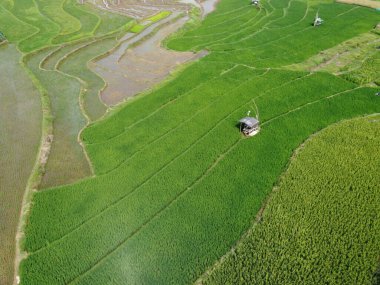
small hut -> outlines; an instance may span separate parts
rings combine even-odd
[[[315,19],[313,25],[314,27],[319,26],[323,23],[323,19],[319,17],[319,14],[318,11],[315,17]]]
[[[251,117],[246,117],[244,118],[243,118],[239,121],[240,125],[240,130],[244,135],[248,136],[252,136],[256,135],[259,131],[260,129],[259,125],[259,121],[255,118]]]

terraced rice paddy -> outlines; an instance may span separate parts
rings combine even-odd
[[[9,42],[1,44],[1,77],[3,81],[1,91],[1,178],[1,217],[2,221],[0,259],[0,284],[11,284],[14,278],[13,274],[16,232],[21,208],[27,209],[31,189],[39,186],[42,177],[42,187],[70,182],[91,174],[89,165],[84,155],[82,147],[78,143],[78,134],[87,122],[79,103],[78,97],[81,92],[81,84],[86,84],[71,76],[56,71],[54,60],[50,61],[50,71],[39,65],[54,51],[67,48],[71,43],[60,46],[58,44],[75,39],[82,39],[82,44],[86,41],[92,41],[95,36],[100,36],[123,29],[125,25],[130,19],[123,16],[98,11],[89,5],[81,6],[74,1],[1,1],[0,6],[0,29]],[[25,193],[24,205],[22,204],[25,188],[30,189]],[[90,21],[91,16],[94,21]]]
[[[379,177],[380,165],[374,162],[369,153],[379,158],[380,130],[380,115],[348,121],[329,127],[306,142],[296,154],[278,187],[252,229],[232,253],[226,257],[202,283],[207,284],[278,284],[282,283],[301,284],[377,284],[380,280],[376,274],[380,242],[378,238],[380,234],[380,204]]]
[[[0,3],[0,13],[9,21],[0,20],[1,29],[22,53],[22,64],[40,93],[43,112],[42,145],[34,178],[36,191],[22,227],[21,254],[25,254],[18,271],[22,284],[185,284],[194,282],[236,243],[247,230],[288,164],[295,149],[313,134],[339,121],[380,112],[380,97],[375,95],[378,66],[369,61],[344,76],[309,69],[308,61],[312,57],[372,30],[378,21],[379,13],[372,9],[342,4],[311,1],[263,0],[259,8],[250,5],[249,1],[221,0],[216,9],[201,22],[189,4],[166,1],[161,4],[136,1],[94,1],[81,5],[72,0],[39,1],[5,0]],[[238,122],[248,111],[260,119],[261,132],[248,140],[239,133]],[[162,39],[186,23],[183,29],[165,41],[165,45],[177,52],[170,52],[161,47]],[[311,25],[317,10],[326,22],[317,29]],[[349,75],[357,78],[368,73],[367,81],[347,80]],[[177,64],[198,58],[195,62],[176,69]],[[212,10],[207,1],[200,4],[205,12]],[[371,260],[371,267],[376,269],[376,261]]]

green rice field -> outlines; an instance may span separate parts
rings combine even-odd
[[[12,130],[28,117],[27,140],[17,144],[25,130],[18,129],[11,140],[6,137],[5,144],[13,153],[22,147],[26,162],[5,156],[6,160],[22,166],[21,178],[8,175],[15,167],[10,164],[4,173],[7,180],[4,192],[10,194],[17,179],[17,208],[8,211],[1,217],[22,211],[21,221],[14,219],[11,230],[3,233],[11,245],[18,225],[18,233],[15,271],[0,246],[0,261],[8,264],[7,270],[0,271],[1,282],[12,284],[16,275],[24,285],[61,284],[222,284],[371,284],[379,267],[379,236],[378,177],[380,154],[378,150],[380,101],[378,79],[379,70],[377,46],[380,12],[369,8],[316,0],[262,0],[258,8],[243,0],[220,0],[215,11],[201,21],[197,9],[184,27],[164,41],[166,48],[178,51],[208,52],[206,56],[180,67],[158,86],[110,108],[101,101],[100,93],[109,83],[91,70],[91,63],[114,52],[123,42],[125,34],[138,38],[140,27],[130,18],[87,3],[80,5],[76,0],[0,0],[0,29],[9,41],[0,47],[0,52],[12,54],[13,59],[1,65],[0,75],[11,65],[20,68],[23,100],[30,100],[32,117],[23,114],[14,121],[9,110],[0,117]],[[347,41],[369,35],[371,43],[355,62],[355,67],[341,74],[324,67],[314,70],[310,64],[316,56],[334,57],[335,51],[354,57],[356,49],[343,50]],[[240,133],[238,121],[249,113],[260,120],[260,132],[249,139]],[[169,16],[169,12],[162,11],[145,20],[155,22]],[[319,28],[312,25],[317,11],[325,21]],[[0,100],[8,100],[6,94],[0,89]],[[17,106],[19,102],[3,101]]]
[[[297,153],[281,179],[279,186],[268,202],[263,214],[246,237],[242,241],[206,279],[202,284],[320,284],[324,283],[337,284],[377,284],[380,280],[376,274],[379,248],[380,222],[379,190],[380,180],[379,175],[380,165],[373,162],[372,157],[365,154],[371,153],[375,157],[379,156],[380,115],[346,121],[327,128],[310,139]]]

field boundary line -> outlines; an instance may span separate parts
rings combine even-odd
[[[22,246],[22,242],[25,237],[25,229],[31,206],[33,195],[41,181],[42,177],[42,171],[45,167],[46,162],[40,161],[44,154],[44,147],[47,147],[46,154],[50,154],[51,144],[54,138],[53,135],[53,121],[50,119],[53,118],[51,103],[48,93],[41,83],[25,62],[28,60],[26,55],[23,54],[20,60],[20,64],[27,74],[40,95],[42,116],[41,123],[41,136],[33,168],[28,179],[26,187],[23,195],[18,224],[16,232],[15,241],[16,241],[15,248],[14,275],[14,279],[13,283],[16,284],[16,280],[19,273],[19,268],[21,261],[25,259],[28,255]],[[28,54],[28,56],[33,55],[37,51]]]
[[[50,59],[55,53],[59,51],[64,47],[66,46],[64,45],[59,45],[61,46],[57,46],[57,48],[53,50],[42,59],[41,60],[39,63],[39,69],[46,70],[48,70],[42,66],[44,66],[46,61]]]
[[[30,27],[35,30],[36,30],[32,35],[33,35],[37,34],[40,30],[39,28],[29,23],[28,23],[21,19],[12,12],[12,11],[5,7],[0,3],[0,6],[8,13],[15,19],[19,22],[20,22]],[[31,36],[31,35],[29,35],[25,37],[21,39],[20,39],[16,42],[15,43],[16,46],[18,51],[23,54],[25,54],[19,50],[19,43],[25,40]],[[12,3],[13,5],[13,2]]]
[[[97,267],[106,259],[115,252],[122,246],[131,238],[144,228],[154,219],[167,209],[171,204],[173,204],[178,197],[168,204],[158,212],[149,220],[144,223],[140,227],[130,234],[127,238],[122,241],[112,250],[105,255],[100,259],[89,269],[80,275],[79,275],[72,280],[67,283],[71,284],[77,280],[78,280]],[[191,148],[218,126],[233,114],[248,104],[253,100],[259,96],[248,99],[242,104],[235,108],[232,112],[228,114],[223,118],[211,129],[187,149],[186,151],[169,163],[163,168],[158,171],[160,172],[169,165],[181,156],[188,152]],[[305,76],[296,78],[289,81],[275,88],[265,91],[262,95],[271,91],[271,90],[280,88],[286,84],[288,84],[294,81],[307,76]],[[233,146],[235,146],[241,141],[240,137]],[[221,160],[217,160],[217,164]],[[217,165],[215,165],[212,169]],[[186,189],[192,189],[191,188]]]
[[[309,2],[307,2],[306,5],[306,7],[304,15],[302,18],[295,22],[286,26],[280,27],[272,27],[269,29],[276,30],[282,29],[284,28],[288,28],[296,25],[304,21],[306,18],[309,12],[310,8]]]
[[[149,145],[161,139],[180,127],[186,123],[190,122],[193,118],[207,109],[215,103],[225,97],[229,93],[222,93],[225,95],[222,95],[216,98],[208,104],[201,109],[199,110],[192,116],[183,122],[173,129],[170,130],[164,133],[149,143]],[[147,144],[147,146],[138,151],[134,153],[129,157],[119,163],[118,165],[111,169],[103,173],[96,175],[99,176],[103,176],[115,171],[120,167],[127,161],[129,161],[132,157],[133,156],[140,152],[148,146]],[[250,82],[258,77],[264,76],[271,70],[269,69],[265,69],[266,71],[259,75],[253,77],[247,81],[243,82],[230,90],[228,91],[232,92],[248,82]]]
[[[95,174],[93,165],[84,146],[84,145],[80,138],[81,131],[88,125],[90,120],[88,116],[83,107],[82,99],[83,91],[83,85],[87,87],[87,83],[80,79],[69,74],[64,73],[57,69],[52,70],[46,69],[42,66],[43,62],[46,58],[51,56],[55,51],[59,50],[59,48],[55,50],[54,50],[41,60],[38,67],[42,72],[55,73],[57,73],[65,77],[73,79],[79,81],[79,82],[81,86],[78,95],[78,103],[82,114],[86,120],[86,125],[78,132],[77,139],[78,144],[80,145],[83,151],[85,157],[88,163],[92,176],[92,178]],[[45,190],[41,189],[43,190],[39,190],[44,192]]]
[[[223,31],[225,32],[212,33],[208,33],[197,36],[184,36],[180,38],[183,39],[192,39],[196,38],[197,39],[201,39],[212,36],[216,36],[221,35],[228,34],[231,32],[229,31]],[[250,13],[251,13],[252,10],[250,10],[244,14],[238,16],[231,19],[226,20],[213,25],[207,26],[207,30],[206,28],[205,31],[208,31],[209,27],[210,29],[220,25],[227,24],[225,23],[231,22],[241,17],[245,16]],[[260,8],[259,12],[252,18],[246,23],[244,25],[239,27],[248,27],[250,22],[254,21],[260,14],[263,9],[264,8]]]
[[[262,44],[255,45],[243,48],[237,48],[230,50],[233,51],[250,50],[254,48],[260,48],[269,44],[288,38],[297,34],[313,28],[313,26],[310,26],[303,29],[295,31],[282,37],[277,38],[273,40],[268,41]],[[267,28],[268,24],[273,22],[274,21],[270,21],[264,25],[261,29],[252,34],[233,42],[219,43],[213,44],[208,47],[210,47],[214,46],[229,45],[236,44],[252,38],[257,34],[261,32],[265,29],[271,30],[273,28]],[[355,7],[350,9],[331,18],[331,20],[335,19],[354,10],[358,8],[359,7]],[[215,50],[216,52],[225,53],[229,53],[229,51]]]
[[[226,92],[222,95],[217,97],[206,105],[197,111],[190,117],[176,126],[175,128],[172,128],[145,145],[144,147],[139,150],[135,152],[130,156],[123,160],[117,165],[113,168],[109,170],[108,171],[97,175],[98,176],[103,176],[112,172],[116,170],[126,162],[133,158],[133,157],[147,148],[152,144],[162,139],[168,135],[194,119],[195,117],[203,112],[209,108],[216,102],[229,95],[229,94],[230,93]],[[234,89],[241,88],[239,87],[247,82],[243,82],[230,90],[231,91],[236,90]],[[267,72],[267,71],[259,75],[255,76],[248,81],[250,81],[257,77],[264,76]]]
[[[104,208],[99,212],[83,222],[71,231],[60,237],[60,238],[53,241],[49,242],[49,245],[38,249],[38,250],[28,253],[31,255],[39,252],[43,250],[48,248],[66,237],[72,233],[75,232],[90,221],[96,218],[101,215],[105,212],[111,207],[115,206],[124,199],[128,197],[137,190],[144,185],[178,159],[184,155],[201,140],[205,137],[212,131],[225,121],[229,117],[236,112],[251,102],[251,101],[264,95],[275,89],[278,89],[295,81],[306,77],[311,74],[308,74],[301,77],[298,77],[286,82],[280,86],[267,90],[260,95],[253,98],[250,98],[233,110],[228,114],[217,122],[210,130],[205,133],[199,138],[189,146],[187,147],[185,151],[180,154],[172,159],[166,164],[160,168],[156,172],[151,175],[134,189],[130,192],[120,198],[120,199],[116,200]]]
[[[122,196],[118,199],[111,203],[96,214],[85,220],[72,230],[68,232],[64,235],[57,239],[49,242],[49,245],[40,248],[34,251],[29,252],[30,255],[35,254],[43,250],[48,248],[77,230],[92,220],[99,216],[104,212],[108,210],[108,208],[112,207],[120,202],[136,191],[141,187],[147,183],[153,178],[160,173],[172,163],[183,155],[185,154],[201,140],[206,136],[222,122],[222,121],[229,116],[223,118],[216,122],[216,124],[199,138],[197,139],[185,149],[185,151],[174,157],[166,164],[160,167],[152,174],[148,176],[146,180],[145,180],[129,192]],[[214,103],[210,102],[207,106],[198,112],[198,114],[202,112]],[[134,157],[138,153],[146,149],[144,148],[133,154],[130,158]],[[234,112],[239,109],[246,104],[243,104],[233,111]],[[159,141],[162,137],[161,137],[154,141]],[[239,86],[247,83],[246,81]],[[54,191],[54,189],[50,189],[49,191]],[[113,168],[110,172],[115,170]],[[188,120],[190,122],[192,118]],[[168,134],[166,132],[165,136]],[[106,175],[106,173],[101,175]],[[196,115],[192,116],[195,117]]]
[[[226,44],[224,41],[230,38],[239,34],[245,34],[243,33],[247,30],[250,30],[250,28],[258,26],[259,29],[255,32],[255,33],[263,29],[266,25],[266,24],[272,22],[270,21],[269,21],[265,24],[262,26],[258,25],[265,19],[270,19],[270,16],[275,12],[273,11],[271,12],[270,12],[266,15],[264,15],[254,24],[250,26],[248,26],[244,28],[243,29],[231,34],[231,33],[227,36],[223,38],[216,40],[212,41],[214,40],[208,41],[209,42],[199,44],[192,47],[194,49],[198,49],[202,47],[207,47],[208,49],[213,46],[216,45],[218,45],[219,42],[221,42],[221,44]],[[251,21],[250,19],[249,23]]]
[[[289,114],[300,110],[307,106],[315,104],[325,100],[328,100],[337,96],[354,91],[358,89],[362,89],[364,87],[358,86],[357,87],[350,89],[349,89],[330,95],[327,96],[311,102],[306,103],[301,105],[296,108],[292,109],[273,118],[269,119],[261,124],[262,126],[268,124],[277,119],[285,116]]]
[[[172,100],[170,100],[162,105],[153,112],[148,115],[147,116],[140,119],[124,128],[124,130],[116,135],[107,139],[107,140],[96,142],[90,143],[86,143],[86,146],[91,145],[95,145],[107,143],[111,140],[123,135],[125,133],[130,129],[138,124],[151,117],[165,108],[169,105],[174,103],[178,100],[198,89],[207,84],[218,79],[219,79],[221,74],[217,75],[216,75],[206,82],[203,82],[197,85],[193,88],[179,95]]]
[[[93,266],[89,270],[78,276],[74,279],[68,282],[68,284],[71,284],[77,280],[79,280],[89,273],[89,272],[94,270],[104,262],[108,258],[114,253],[116,252],[123,246],[132,238],[142,230],[148,226],[152,221],[161,216],[163,212],[164,212],[171,206],[177,202],[181,197],[185,195],[189,192],[205,178],[232,150],[236,148],[239,142],[244,139],[240,137],[224,152],[218,156],[216,160],[203,172],[204,173],[182,191],[175,195],[173,199],[172,199],[160,209],[145,222],[117,245],[117,246],[106,255],[102,258]]]
[[[273,11],[269,12],[266,16],[264,16],[252,26],[249,26],[241,30],[228,36],[218,40],[209,42],[205,44],[201,44],[194,47],[196,48],[202,45],[205,46],[209,47],[221,45],[226,44],[231,44],[241,42],[241,41],[251,37],[267,29],[271,29],[267,27],[273,23],[284,17],[284,15],[280,18],[278,18],[270,20],[272,18],[270,17],[276,10],[280,10],[278,9],[277,9],[272,6],[273,7]],[[227,39],[237,35],[243,31],[248,30],[249,30],[249,28],[253,27],[260,23],[263,19],[269,19],[269,21],[263,24],[261,27],[259,25],[259,29],[255,31],[249,36],[244,37],[240,40],[233,42],[222,42]],[[294,0],[290,0],[291,3]],[[267,9],[263,8],[261,8],[265,10]]]
[[[355,117],[341,120],[329,125],[326,127],[313,133],[296,148],[291,155],[288,160],[286,164],[283,168],[284,169],[269,193],[262,203],[260,208],[257,213],[251,221],[247,229],[231,247],[226,253],[219,258],[200,275],[191,285],[203,285],[204,280],[226,260],[230,255],[234,254],[243,241],[250,235],[257,225],[261,222],[263,214],[268,204],[270,203],[273,196],[278,191],[279,185],[283,178],[285,173],[287,173],[290,164],[293,160],[304,147],[307,142],[311,140],[317,135],[325,130],[325,129],[338,124],[342,122],[358,118],[364,118],[376,115],[376,113],[371,115],[359,116]]]

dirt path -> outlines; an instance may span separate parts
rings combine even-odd
[[[337,2],[348,4],[352,4],[357,5],[378,9],[380,9],[380,1],[368,0],[337,0]]]

